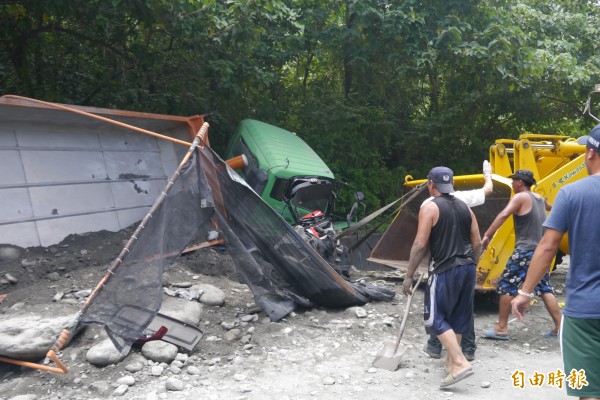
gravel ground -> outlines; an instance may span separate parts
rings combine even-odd
[[[479,333],[497,319],[497,302],[494,293],[479,293],[476,297],[476,328],[478,348],[473,376],[445,390],[439,390],[439,380],[444,376],[443,360],[431,359],[420,350],[427,338],[422,325],[422,290],[414,296],[402,343],[408,348],[397,371],[389,371],[371,367],[372,362],[382,343],[395,340],[407,299],[398,293],[393,302],[372,302],[358,309],[299,309],[278,323],[270,322],[261,311],[256,321],[240,322],[240,316],[255,312],[254,298],[242,281],[225,249],[209,248],[184,255],[167,271],[172,282],[187,280],[216,286],[225,293],[225,304],[220,307],[204,307],[200,326],[205,335],[191,354],[182,354],[158,376],[151,372],[157,364],[143,358],[139,349],[134,349],[126,359],[115,365],[99,368],[85,361],[86,351],[104,337],[102,327],[92,326],[80,333],[59,355],[71,370],[63,375],[0,363],[0,399],[91,399],[96,398],[171,399],[437,399],[441,398],[470,399],[550,399],[567,398],[564,389],[548,384],[548,378],[563,366],[557,339],[546,339],[541,336],[553,324],[541,301],[534,303],[524,323],[515,322],[510,325],[511,341],[492,341],[481,337]],[[4,259],[0,265],[0,302],[0,318],[9,318],[29,311],[48,317],[60,312],[77,312],[77,304],[51,301],[57,293],[93,289],[132,232],[126,230],[118,233],[103,232],[68,237],[61,244],[47,248],[15,249],[19,256],[10,260]],[[401,292],[401,281],[379,271],[354,271],[352,278],[385,284]],[[565,264],[560,266],[553,277],[560,301],[564,301]],[[246,339],[227,339],[222,323],[235,321]],[[542,385],[533,385],[533,374],[546,376]],[[144,366],[138,372],[130,366],[137,362]]]

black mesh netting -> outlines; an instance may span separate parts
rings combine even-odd
[[[122,263],[118,259],[111,265],[107,280],[80,319],[80,323],[98,323],[103,324],[110,338],[120,351],[127,351],[133,342],[142,337],[144,331],[153,319],[160,308],[162,299],[162,276],[164,269],[176,259],[191,240],[197,236],[201,228],[208,225],[214,209],[210,189],[199,163],[199,158],[194,154],[186,164],[175,173],[171,179],[174,184],[168,184],[138,228],[121,254]]]
[[[363,304],[371,300],[391,300],[395,293],[388,288],[348,281],[340,275],[231,169],[208,147],[196,150],[163,201],[157,200],[154,211],[126,256],[83,315],[81,323],[103,323],[114,344],[122,351],[138,339],[159,310],[162,296],[162,273],[195,237],[216,227],[224,238],[232,257],[242,276],[254,295],[257,304],[274,321],[281,319],[298,305],[308,307],[315,305],[337,308]]]

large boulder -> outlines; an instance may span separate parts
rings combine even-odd
[[[49,318],[35,313],[31,313],[26,315],[13,316],[9,316],[0,320],[0,355],[11,359],[35,361],[44,358],[50,348],[55,342],[62,330],[74,320],[76,314],[70,315],[60,315]],[[71,338],[78,332],[72,332]]]

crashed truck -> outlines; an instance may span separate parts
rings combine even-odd
[[[517,139],[499,139],[489,148],[489,159],[492,167],[493,193],[485,199],[485,204],[471,208],[478,221],[481,236],[486,231],[500,211],[506,206],[512,194],[511,179],[507,178],[517,169],[528,169],[533,171],[537,184],[532,187],[532,191],[539,194],[552,204],[560,188],[587,176],[584,160],[585,145],[580,145],[575,138],[563,135],[523,134]],[[373,249],[368,260],[402,271],[406,271],[410,254],[410,250],[416,235],[420,205],[430,195],[423,185],[427,180],[416,180],[410,175],[405,178],[404,189],[407,194],[420,188],[424,189],[403,204],[390,225]],[[497,282],[514,248],[515,236],[511,215],[498,230],[478,262],[476,272],[476,289],[480,291],[495,290]],[[454,176],[454,190],[467,190],[481,188],[483,184],[483,174]],[[568,240],[566,234],[553,264],[553,268],[568,251]],[[427,275],[428,265],[428,257],[424,257],[423,261],[417,270]]]
[[[344,221],[336,220],[334,214],[339,188],[349,185],[336,179],[332,171],[315,151],[295,133],[261,121],[250,119],[244,119],[240,123],[230,141],[225,154],[227,159],[233,160],[241,157],[242,162],[235,164],[236,170],[256,193],[291,225],[301,237],[317,250],[322,257],[340,274],[346,278],[350,278],[350,264],[347,247],[336,237],[336,232],[351,224],[353,212],[365,196],[359,191],[354,192],[355,204]]]
[[[133,225],[137,227],[72,321],[62,330],[45,357],[58,366],[33,363],[29,360],[14,360],[0,353],[0,361],[58,373],[67,373],[68,369],[57,356],[81,327],[91,324],[102,325],[117,350],[126,354],[134,343],[162,332],[163,338],[186,339],[173,336],[182,326],[159,314],[163,293],[162,274],[184,251],[210,246],[213,231],[225,243],[242,277],[254,296],[256,305],[275,322],[299,307],[344,308],[377,300],[391,300],[396,293],[389,288],[345,279],[307,243],[289,223],[257,194],[233,168],[209,147],[208,126],[201,116],[179,117],[58,104],[11,95],[0,96],[0,171],[4,184],[0,186],[0,243],[25,247],[58,245],[67,235],[102,230],[117,231]],[[201,333],[190,343],[179,342],[179,346],[191,353],[201,337]]]

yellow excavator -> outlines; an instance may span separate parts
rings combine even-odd
[[[511,179],[506,178],[519,168],[533,171],[537,184],[532,187],[532,191],[539,194],[552,204],[560,188],[587,176],[583,155],[585,151],[585,145],[578,144],[576,139],[569,136],[537,134],[521,134],[518,139],[498,139],[489,149],[489,160],[492,167],[493,193],[486,197],[485,204],[472,208],[478,222],[481,235],[489,227],[497,215],[507,204],[512,194]],[[402,270],[406,269],[417,228],[418,214],[421,204],[429,195],[427,190],[421,190],[417,196],[410,196],[410,200],[403,204],[385,233],[373,249],[368,260]],[[494,290],[497,282],[514,248],[515,237],[512,217],[508,218],[498,230],[477,264],[477,276],[476,289],[482,291]],[[454,176],[455,190],[466,190],[482,188],[484,180],[482,174]],[[423,185],[427,180],[414,180],[410,175],[405,178],[404,188],[406,193]],[[590,111],[592,95],[600,93],[600,84],[588,96],[584,113],[588,114],[600,122]],[[557,259],[563,254],[568,254],[568,242],[565,234]],[[420,272],[427,273],[427,256],[418,268]]]

